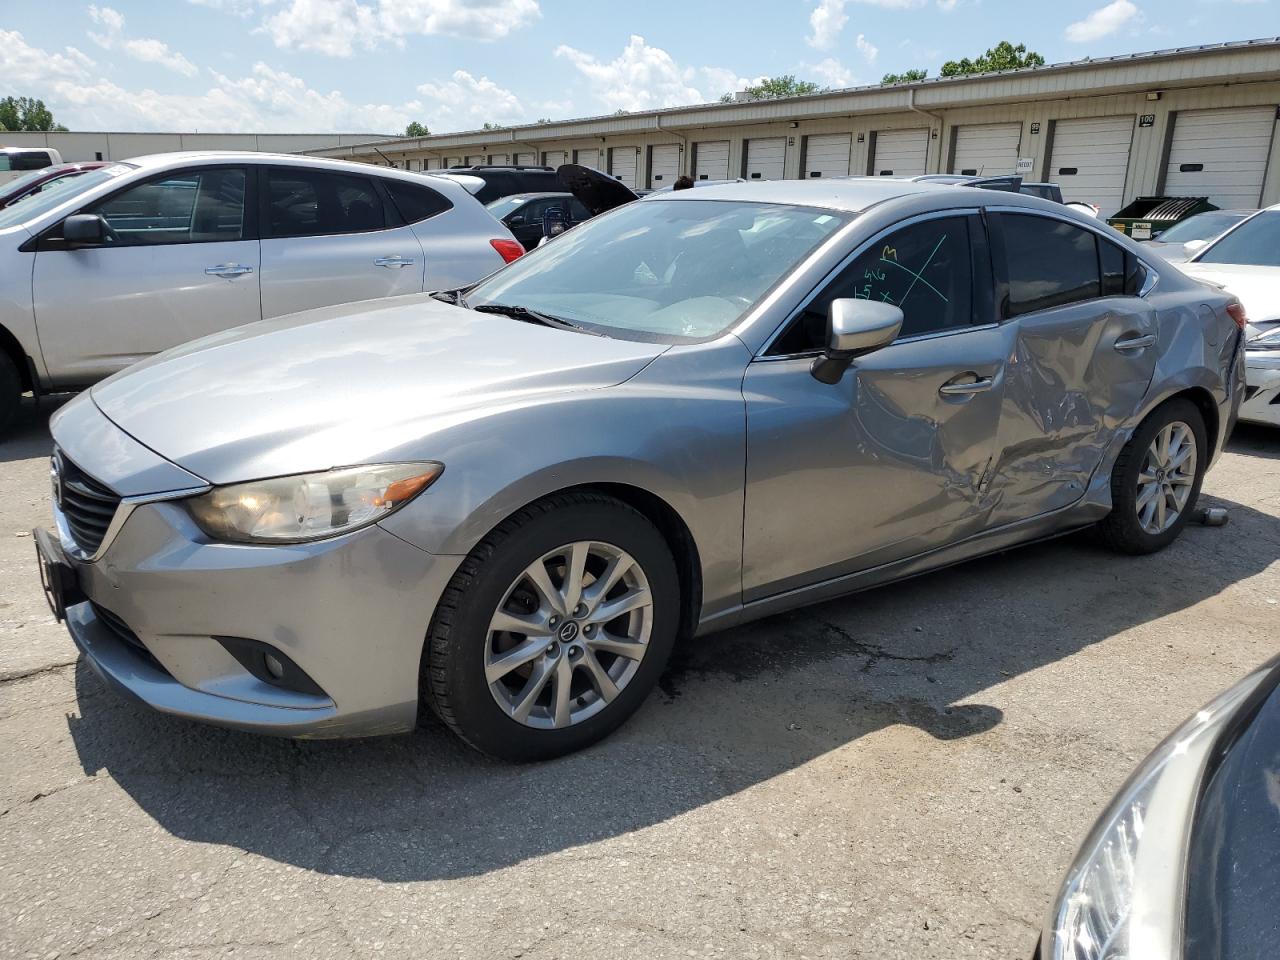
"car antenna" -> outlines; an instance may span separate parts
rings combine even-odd
[[[387,162],[388,166],[394,167],[397,165],[384,154],[381,150],[374,146],[373,148],[375,152]]]

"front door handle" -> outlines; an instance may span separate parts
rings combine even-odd
[[[227,263],[204,268],[204,274],[212,276],[216,276],[230,279],[255,272],[253,267],[235,263]]]
[[[377,258],[373,261],[375,265],[390,268],[402,268],[414,265],[416,261],[412,258],[405,258],[398,255],[392,256],[385,256]]]
[[[939,387],[939,394],[946,396],[965,396],[984,392],[991,389],[994,384],[994,380],[988,377],[971,380],[962,380],[956,378]],[[970,377],[977,375],[969,373],[960,376]]]
[[[1124,340],[1117,340],[1114,345],[1114,349],[1122,352],[1132,350],[1138,350],[1152,345],[1156,343],[1156,335],[1152,334],[1148,334],[1129,338]]]

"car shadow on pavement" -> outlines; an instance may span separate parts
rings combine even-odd
[[[984,691],[1139,625],[1184,610],[1265,569],[1277,550],[1238,549],[1239,537],[1261,538],[1280,547],[1280,520],[1244,506],[1205,498],[1232,511],[1227,529],[1190,526],[1175,545],[1155,557],[1123,558],[1105,552],[1081,535],[1025,548],[696,640],[679,651],[657,690],[629,723],[601,745],[553,762],[518,767],[475,755],[434,720],[411,735],[359,741],[298,742],[251,736],[165,717],[109,694],[82,661],[76,671],[80,715],[67,718],[85,773],[105,772],[165,829],[182,839],[230,846],[317,872],[397,882],[473,876],[648,828],[794,770],[814,758],[895,724],[917,728],[934,741],[919,740],[919,750],[950,750],[1002,723],[1002,710],[983,702]],[[1158,669],[1164,647],[1142,651],[1136,670]],[[837,803],[857,798],[855,781],[813,788],[849,790]],[[928,779],[933,763],[913,765],[910,776]]]
[[[64,403],[71,399],[69,394],[37,399],[24,398],[14,423],[4,435],[0,435],[0,464],[50,455],[52,449],[52,440],[49,433],[48,422],[53,413]]]

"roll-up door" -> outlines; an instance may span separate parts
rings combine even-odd
[[[530,166],[536,165],[537,161],[536,154],[531,152],[520,152],[515,154],[515,164]]]
[[[633,147],[615,147],[610,149],[610,173],[628,187],[635,189],[637,185],[637,170],[638,150]]]
[[[507,154],[490,154],[488,157],[488,163],[491,165],[508,165],[510,162],[510,156]]]
[[[769,138],[746,140],[746,179],[751,180],[776,180],[784,177],[786,138]]]
[[[600,151],[594,147],[589,149],[582,149],[574,151],[574,163],[594,169],[600,169]]]
[[[729,141],[715,141],[699,142],[694,145],[694,180],[728,180]]]
[[[653,145],[650,149],[650,186],[655,189],[671,185],[679,175],[680,157],[680,147],[676,144]]]
[[[1134,116],[1058,120],[1054,122],[1050,164],[1046,179],[1060,186],[1065,202],[1080,201],[1096,204],[1102,217],[1112,216],[1123,206],[1125,185],[1134,127]]]
[[[882,130],[874,132],[874,142],[869,171],[872,175],[891,176],[916,176],[926,173],[929,138],[929,129]]]
[[[968,175],[993,176],[1015,174],[1021,135],[1021,122],[1008,123],[979,125],[963,125],[956,128],[954,144],[954,156],[950,172]]]
[[[485,155],[468,155],[466,158],[466,163],[468,166],[485,165],[487,161]]]
[[[847,176],[849,172],[851,141],[851,134],[831,134],[829,135],[811,135],[806,138],[803,178],[813,178]]]
[[[446,160],[446,167],[456,167],[462,165],[462,157],[448,157]]]
[[[562,151],[547,151],[543,153],[543,163],[554,168],[564,164],[568,162],[568,153]]]
[[[1210,202],[1223,209],[1258,207],[1260,201],[1276,119],[1276,107],[1267,106],[1180,112],[1173,117],[1174,126],[1163,193],[1174,196],[1207,196]]]

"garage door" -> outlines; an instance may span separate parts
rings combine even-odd
[[[634,189],[637,185],[637,168],[638,152],[636,148],[630,147],[618,147],[610,149],[610,165],[609,172],[627,186]]]
[[[964,125],[956,128],[954,157],[950,172],[968,175],[995,176],[1015,173],[1021,136],[1021,123],[974,125]]]
[[[467,165],[485,165],[486,161],[486,157],[483,155],[468,155],[465,161]]]
[[[600,150],[593,148],[591,149],[582,149],[574,152],[575,159],[574,163],[594,169],[600,169]]]
[[[1134,116],[1060,120],[1054,122],[1052,152],[1047,179],[1060,185],[1065,202],[1080,201],[1096,204],[1102,217],[1113,216],[1123,205],[1124,189],[1134,129]]]
[[[751,180],[774,180],[783,178],[785,161],[785,138],[770,138],[746,140],[746,179]]]
[[[849,174],[851,134],[833,134],[831,135],[812,135],[806,138],[803,177],[810,178],[845,176]]]
[[[543,153],[543,163],[552,167],[557,167],[568,162],[568,154],[564,151],[548,151]]]
[[[657,145],[650,148],[650,186],[655,189],[672,184],[679,174],[680,158],[680,146],[673,144]]]
[[[518,165],[526,165],[531,166],[537,164],[536,154],[531,152],[524,152],[515,154],[515,163]]]
[[[448,157],[446,160],[446,165],[451,168],[463,165],[462,164],[462,157]]]
[[[699,142],[694,145],[695,170],[694,175],[695,180],[724,180],[729,178],[728,170],[729,140],[721,141]]]
[[[1176,114],[1163,193],[1176,196],[1207,196],[1212,203],[1223,209],[1259,206],[1276,117],[1275,106],[1257,108],[1241,108],[1184,112]]]
[[[925,173],[929,143],[929,129],[883,130],[875,132],[872,158],[869,170],[873,175],[888,176],[917,176]]]
[[[488,163],[491,165],[507,165],[511,162],[508,154],[492,154],[488,156]]]

